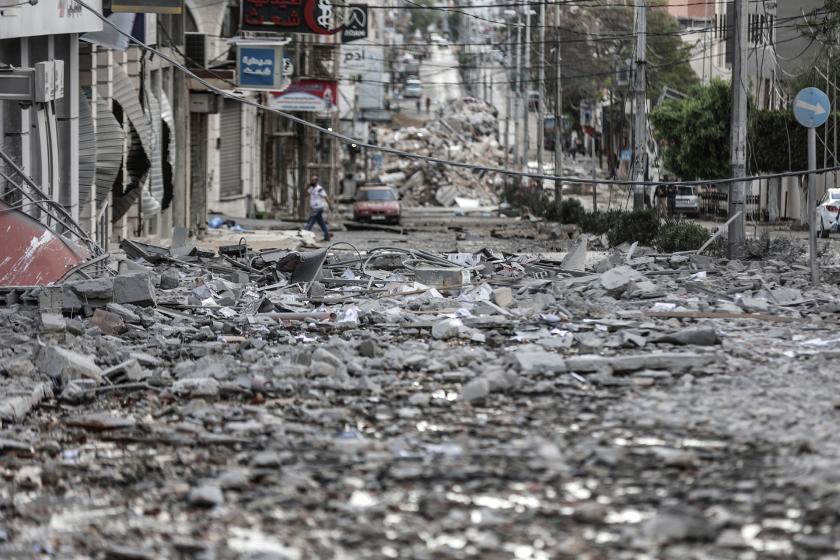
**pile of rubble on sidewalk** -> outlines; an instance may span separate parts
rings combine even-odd
[[[407,152],[488,167],[501,167],[504,161],[504,150],[498,140],[498,121],[496,109],[481,100],[466,97],[444,107],[439,115],[422,127],[404,127],[397,130],[383,130],[379,139],[380,145]],[[504,182],[502,176],[497,173],[440,165],[385,153],[383,171],[377,179],[384,183],[395,186],[405,204],[413,206],[420,205],[454,206],[457,199],[477,200],[479,205],[484,207],[498,204]]]
[[[207,251],[188,245],[170,249],[126,241],[116,275],[65,281],[63,285],[5,290],[6,307],[0,309],[0,474],[7,482],[1,491],[0,556],[24,550],[30,553],[118,558],[204,557],[291,558],[336,557],[428,557],[463,549],[485,557],[516,546],[538,547],[536,557],[557,557],[561,549],[594,559],[607,547],[619,547],[627,554],[655,553],[662,542],[699,541],[717,547],[707,557],[724,557],[729,544],[714,541],[719,527],[696,515],[677,517],[610,513],[609,499],[654,512],[664,495],[646,496],[629,478],[596,500],[596,486],[575,479],[607,462],[627,476],[661,464],[680,465],[685,453],[662,444],[654,462],[640,471],[639,459],[610,452],[605,441],[576,442],[584,425],[597,432],[598,409],[622,390],[667,385],[726,373],[759,351],[736,343],[758,331],[776,341],[760,357],[807,359],[835,337],[840,294],[837,286],[812,287],[802,262],[723,261],[696,254],[661,255],[639,248],[592,256],[581,238],[561,260],[492,252],[433,254],[421,249],[378,248],[363,254],[341,242],[319,251],[251,250],[243,243]],[[700,469],[718,450],[691,460]],[[721,478],[721,462],[708,475]]]

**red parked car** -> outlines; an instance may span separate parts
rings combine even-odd
[[[355,201],[353,205],[353,221],[386,222],[396,224],[400,223],[401,209],[397,194],[392,188],[385,186],[364,186],[357,191]]]

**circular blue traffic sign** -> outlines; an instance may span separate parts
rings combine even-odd
[[[793,106],[794,115],[798,123],[807,128],[815,128],[823,125],[826,121],[831,111],[831,107],[829,99],[825,93],[818,89],[813,87],[809,87],[800,91],[795,98]]]

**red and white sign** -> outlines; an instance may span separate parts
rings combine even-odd
[[[273,97],[269,103],[271,107],[282,111],[291,112],[331,112],[336,110],[337,88],[337,82],[329,80],[302,79],[293,81],[291,85],[283,92],[272,92]]]

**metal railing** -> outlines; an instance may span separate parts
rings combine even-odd
[[[8,210],[20,210],[36,218],[39,222],[58,236],[78,242],[90,252],[91,257],[98,257],[106,252],[89,237],[87,233],[72,217],[63,206],[46,195],[9,154],[0,145],[0,160],[5,163],[5,168],[0,166],[0,176],[5,182],[6,186],[4,196],[10,204]]]

